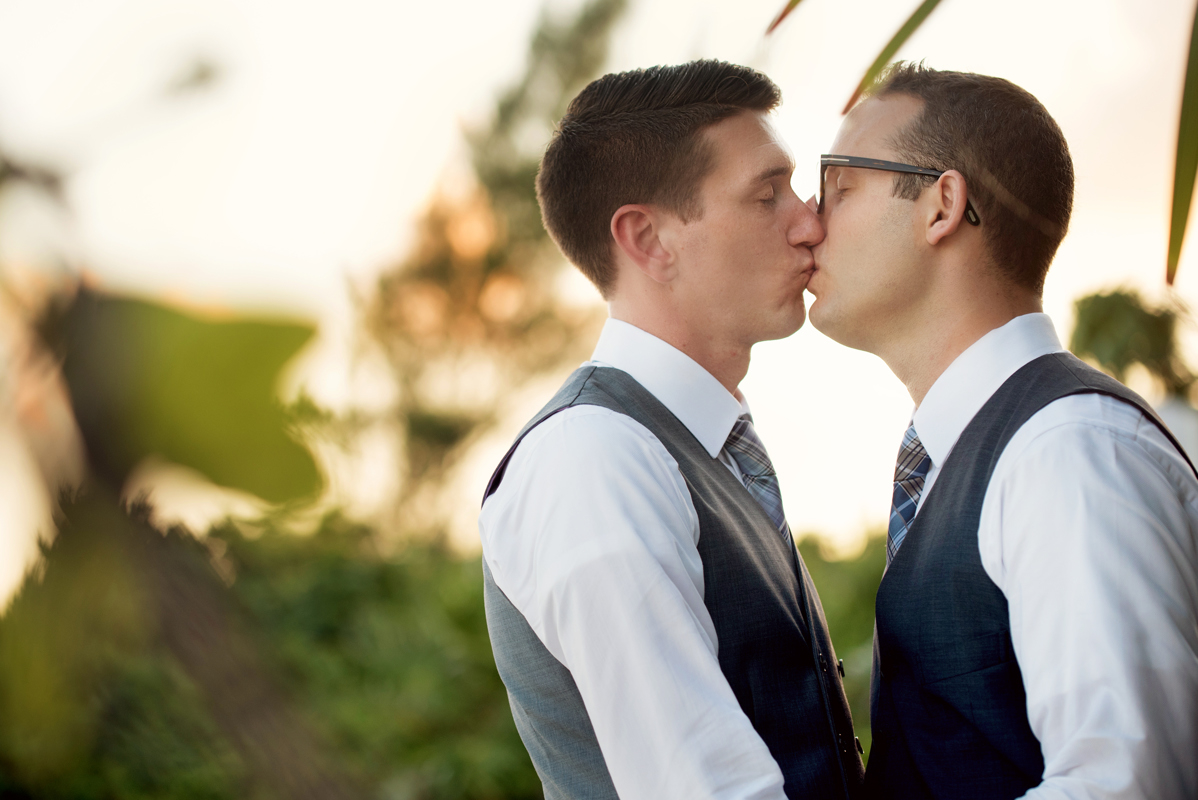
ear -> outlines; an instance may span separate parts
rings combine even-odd
[[[961,229],[966,214],[967,188],[965,178],[958,170],[949,170],[942,174],[935,184],[925,192],[932,204],[929,210],[928,225],[926,235],[929,244],[934,245]]]
[[[627,260],[631,262],[649,278],[659,283],[667,283],[675,277],[676,271],[673,253],[663,243],[661,235],[661,212],[649,206],[640,204],[628,204],[617,209],[611,220],[611,232],[617,246]]]

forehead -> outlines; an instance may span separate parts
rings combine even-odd
[[[793,169],[794,163],[789,149],[771,125],[767,116],[762,112],[744,111],[706,128],[705,135],[714,150],[714,164],[708,178],[723,182],[751,181],[765,170],[786,168]]]
[[[860,156],[893,160],[894,153],[891,142],[894,136],[916,118],[923,108],[923,101],[910,95],[898,94],[879,98],[870,98],[856,106],[845,119],[840,128],[830,150],[833,154]]]

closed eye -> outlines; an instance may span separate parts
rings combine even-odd
[[[851,188],[847,181],[838,178],[829,188],[829,192],[835,200],[842,199]]]

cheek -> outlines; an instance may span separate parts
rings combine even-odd
[[[885,305],[900,292],[906,271],[900,266],[904,259],[902,253],[906,246],[905,242],[894,236],[894,231],[887,226],[879,226],[876,219],[869,225],[851,225],[852,220],[837,220],[830,222],[823,254],[826,268],[818,278],[824,296],[819,299],[839,306],[854,307]]]
[[[892,262],[905,260],[911,249],[911,228],[910,209],[899,208],[891,198],[876,200],[876,213],[865,214],[858,206],[846,219],[836,221],[830,225],[828,237],[839,251],[840,268],[856,272],[885,272]]]

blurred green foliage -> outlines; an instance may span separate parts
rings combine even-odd
[[[1091,358],[1118,380],[1123,381],[1129,368],[1134,364],[1141,364],[1162,384],[1167,394],[1184,397],[1196,380],[1182,359],[1177,338],[1177,324],[1182,313],[1180,308],[1167,307],[1156,309],[1149,308],[1138,293],[1127,289],[1086,295],[1075,302],[1075,325],[1069,348],[1078,356]]]
[[[244,768],[232,747],[221,737],[196,686],[158,640],[155,604],[139,563],[124,537],[130,523],[114,502],[94,493],[66,506],[58,535],[44,550],[39,570],[28,577],[0,621],[0,796],[84,800],[115,798],[219,798],[244,796]]]
[[[870,724],[870,685],[872,664],[875,598],[885,567],[885,531],[875,531],[870,534],[862,553],[851,559],[834,559],[827,556],[818,536],[806,536],[799,541],[799,550],[817,588],[837,655],[844,663],[845,671],[844,686],[851,708],[855,729],[867,756],[871,745]]]
[[[390,798],[539,798],[540,785],[510,717],[506,694],[494,667],[483,613],[481,563],[433,544],[413,543],[393,555],[380,553],[371,529],[330,515],[312,535],[299,536],[282,527],[222,524],[200,541],[180,531],[157,533],[143,522],[115,517],[112,505],[89,496],[67,506],[63,528],[0,622],[0,796],[38,798],[229,798],[285,796],[262,779],[192,663],[165,639],[157,607],[163,595],[146,552],[167,542],[203,572],[206,585],[225,587],[238,625],[247,630],[272,680],[322,748],[320,756],[354,778],[363,796]],[[819,590],[838,655],[845,660],[847,688],[861,740],[868,746],[868,701],[873,599],[884,561],[884,539],[874,536],[859,557],[845,561],[828,560],[813,537],[799,545]],[[250,695],[245,713],[262,714],[244,676],[218,688],[222,693]]]
[[[276,396],[279,372],[314,335],[311,325],[276,320],[206,319],[142,299],[102,294],[83,288],[71,299],[47,314],[41,324],[43,337],[60,355],[76,418],[89,450],[90,469],[118,488],[142,459],[152,455],[198,470],[215,483],[249,492],[274,503],[315,493],[321,482],[311,454],[288,433],[288,419]]]
[[[481,564],[430,545],[414,545],[389,559],[374,551],[372,530],[329,516],[315,534],[303,537],[270,526],[251,537],[231,523],[213,530],[204,544],[177,530],[166,534],[113,517],[112,506],[90,496],[67,506],[68,521],[45,553],[42,571],[26,581],[0,625],[0,796],[42,798],[228,798],[281,796],[256,780],[240,745],[213,712],[214,699],[162,635],[153,595],[159,592],[139,551],[154,546],[149,537],[167,538],[205,568],[209,585],[220,585],[219,573],[236,574],[230,597],[239,625],[249,630],[276,684],[323,747],[322,756],[356,778],[365,796],[396,798],[539,798],[541,788],[512,723],[504,689],[493,666],[483,610]],[[233,695],[244,693],[247,676],[236,676],[219,690]],[[217,558],[220,571],[206,565]]]
[[[289,418],[276,397],[279,372],[313,333],[311,326],[263,319],[207,320],[150,302],[79,289],[47,310],[39,327],[46,345],[57,352],[88,462],[86,485],[59,508],[56,535],[0,621],[0,781],[5,796],[58,798],[257,797],[334,800],[357,796],[356,783],[338,761],[323,757],[325,747],[280,690],[256,631],[262,626],[244,614],[208,562],[208,548],[183,530],[162,533],[150,526],[148,507],[127,508],[120,495],[131,470],[151,455],[199,470],[216,481],[279,502],[313,494],[321,483],[310,451],[291,436]]]
[[[232,524],[211,531],[210,538],[228,545],[222,556],[237,574],[232,590],[258,628],[291,693],[301,699],[306,715],[348,765],[386,797],[487,798],[539,798],[540,786],[511,720],[506,694],[493,663],[483,610],[481,562],[475,557],[463,558],[435,544],[412,544],[390,559],[376,552],[374,531],[330,516],[313,536],[301,537],[273,528],[251,538]]]

